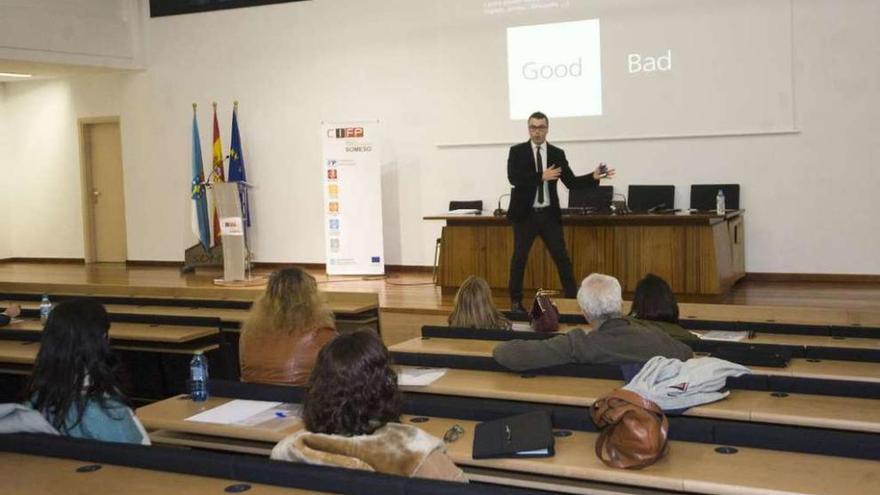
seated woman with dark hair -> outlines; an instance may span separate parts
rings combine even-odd
[[[648,274],[638,282],[634,294],[629,317],[651,322],[655,324],[670,336],[686,344],[691,345],[699,341],[699,338],[683,328],[679,324],[679,309],[676,297],[667,282],[662,278],[653,274]]]
[[[336,336],[334,317],[321,298],[315,279],[303,270],[294,267],[280,270],[271,275],[265,293],[254,303],[242,329],[239,344],[241,380],[249,382],[274,383],[293,385],[303,385],[307,382],[319,350]]]
[[[448,319],[449,325],[453,327],[512,330],[512,323],[498,310],[493,301],[491,290],[488,284],[483,278],[471,275],[464,281],[455,295],[453,310]]]
[[[110,323],[104,307],[97,302],[79,299],[59,303],[51,312],[42,332],[39,350],[27,390],[29,405],[42,414],[48,422],[63,435],[115,442],[150,444],[148,436],[128,405],[128,400],[121,391],[118,360],[110,348],[108,334]]]
[[[401,400],[397,385],[397,375],[390,366],[388,350],[372,330],[361,329],[354,332],[341,334],[321,350],[311,376],[303,413],[305,429],[286,437],[273,448],[272,459],[351,468],[410,477],[466,481],[463,472],[446,456],[444,442],[411,425],[400,423]]]

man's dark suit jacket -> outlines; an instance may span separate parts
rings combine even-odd
[[[521,222],[527,218],[535,201],[538,189],[543,183],[541,174],[537,172],[534,154],[530,141],[511,146],[508,161],[508,180],[513,185],[507,217],[512,222]],[[581,176],[575,176],[568,164],[563,150],[547,142],[546,149],[546,156],[543,161],[545,170],[556,164],[561,170],[560,180],[570,189],[575,189],[596,186],[600,182],[593,178],[592,173]],[[557,188],[557,180],[552,180],[548,185],[550,200],[549,212],[553,218],[560,220],[561,216]]]

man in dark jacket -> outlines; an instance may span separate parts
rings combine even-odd
[[[571,363],[612,364],[643,363],[658,355],[684,361],[694,356],[690,347],[672,338],[659,328],[650,323],[621,317],[622,301],[621,287],[616,278],[600,274],[592,274],[584,280],[577,295],[578,303],[593,330],[589,332],[582,329],[573,329],[565,334],[546,340],[513,340],[498,344],[493,351],[493,358],[503,366],[515,370],[527,370]]]
[[[523,276],[530,249],[537,235],[542,238],[556,264],[566,297],[574,297],[577,289],[563,235],[560,208],[557,192],[557,181],[561,179],[568,189],[573,189],[598,186],[600,178],[611,178],[615,170],[607,170],[600,165],[589,175],[575,176],[568,164],[564,151],[546,142],[549,123],[547,116],[540,112],[534,112],[528,120],[529,141],[510,147],[507,170],[509,182],[513,185],[507,217],[513,226],[514,247],[510,268],[509,290],[513,311],[524,311],[521,301]]]

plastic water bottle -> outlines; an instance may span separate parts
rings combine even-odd
[[[719,215],[724,215],[726,210],[725,199],[724,195],[723,190],[719,189],[716,198],[716,213]]]
[[[42,324],[45,324],[47,320],[52,309],[51,303],[47,294],[43,294],[39,308],[40,319]]]
[[[189,390],[192,400],[198,402],[207,400],[208,396],[208,364],[207,359],[202,352],[197,352],[190,362],[190,369]]]

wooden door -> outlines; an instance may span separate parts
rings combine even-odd
[[[123,173],[119,122],[102,122],[82,125],[84,161],[84,188],[83,195],[87,219],[86,226],[86,260],[93,262],[125,262],[127,258],[127,246]]]

